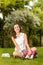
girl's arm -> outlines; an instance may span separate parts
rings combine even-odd
[[[24,38],[25,44],[28,50],[30,50],[29,44],[28,43],[27,36],[28,35],[24,34]]]
[[[11,38],[14,44],[18,51],[19,49],[20,51],[20,48],[18,44],[16,42],[13,36],[11,36]]]

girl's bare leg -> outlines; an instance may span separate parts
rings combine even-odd
[[[13,54],[14,57],[23,57],[24,56],[23,52],[18,52],[14,51]]]
[[[32,47],[31,50],[36,52],[37,48],[36,50],[36,47]]]
[[[31,58],[30,59],[32,59],[36,51],[36,47],[33,47],[31,48],[31,51],[33,51],[33,52],[28,52],[28,53],[25,58],[29,58],[31,56]],[[31,55],[32,54],[32,55]]]

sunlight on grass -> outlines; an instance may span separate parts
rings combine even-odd
[[[13,48],[0,48],[0,65],[28,65],[26,64],[31,65],[43,65],[43,47],[38,47],[37,50],[38,54],[38,58],[32,59],[34,60],[27,60],[29,59],[23,60],[19,58],[15,58],[17,59],[13,58],[12,53],[14,50]],[[5,58],[3,57],[2,59],[1,55],[2,53],[6,53],[4,52],[10,53],[11,57],[9,58]]]

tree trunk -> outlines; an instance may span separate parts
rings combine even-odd
[[[43,35],[41,38],[41,46],[43,46]]]

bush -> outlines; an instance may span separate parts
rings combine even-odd
[[[40,46],[40,37],[37,35],[31,35],[30,38],[32,42],[32,44],[30,43],[32,46]]]

